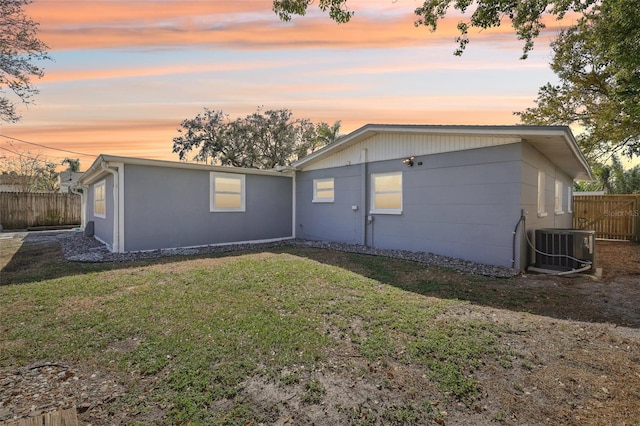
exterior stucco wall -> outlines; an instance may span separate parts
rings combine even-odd
[[[296,195],[297,209],[296,238],[312,240],[334,241],[355,244],[363,244],[362,236],[364,219],[362,214],[365,210],[361,204],[362,186],[360,165],[355,165],[297,173],[296,178]],[[334,202],[328,203],[313,203],[313,179],[334,178]],[[353,206],[357,206],[357,210],[353,210]]]
[[[568,209],[567,203],[568,199],[568,188],[573,187],[573,180],[568,175],[558,168],[545,156],[529,144],[523,143],[522,178],[522,207],[526,212],[526,231],[532,244],[534,240],[533,234],[535,229],[544,228],[572,228],[573,214]],[[538,214],[538,170],[545,172],[545,207],[546,217]],[[555,179],[562,181],[563,188],[562,192],[563,214],[555,214]],[[535,260],[534,252],[525,239],[520,245],[522,252],[526,252],[527,265],[522,265],[523,269]]]
[[[360,238],[373,247],[431,252],[491,264],[511,267],[513,228],[520,215],[521,169],[521,142],[507,145],[415,157],[413,167],[408,167],[399,159],[369,163],[362,166],[351,166],[297,173],[297,215],[307,233],[300,236],[308,238],[350,242],[344,235],[355,235],[353,242],[360,243]],[[403,175],[403,209],[401,215],[373,214],[371,223],[365,225],[370,206],[370,174],[401,171]],[[307,202],[312,196],[312,187],[308,182],[314,177],[329,177],[335,177],[336,205],[327,208]],[[361,203],[361,191],[362,173],[366,173],[366,203]],[[352,204],[358,204],[358,220],[354,220],[354,213],[351,209]],[[327,238],[324,230],[333,230],[331,239]],[[331,214],[323,214],[322,209],[336,211]],[[342,201],[338,202],[340,190],[346,192],[339,197]]]
[[[501,146],[414,158],[414,167],[407,167],[399,160],[370,164],[369,173],[375,173],[399,170],[403,171],[403,215],[374,215],[374,219],[368,230],[368,241],[375,247],[424,251],[490,264],[510,267],[512,256],[512,229],[520,214],[520,143]]]
[[[104,218],[95,216],[94,211],[94,192],[95,184],[101,182],[103,179],[98,180],[89,186],[87,193],[86,214],[87,221],[94,221],[94,234],[96,238],[110,246],[113,244],[114,215],[113,212],[114,205],[113,192],[114,179],[112,175],[108,175],[104,178],[105,184],[105,197],[106,213]]]
[[[125,251],[133,251],[194,246],[292,237],[292,178],[285,176],[246,175],[246,207],[244,212],[210,212],[210,176],[209,171],[134,165],[125,165],[124,208]]]

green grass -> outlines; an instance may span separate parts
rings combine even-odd
[[[496,325],[470,320],[448,320],[442,314],[462,301],[432,298],[402,288],[404,273],[425,273],[424,267],[409,263],[355,255],[349,257],[350,268],[322,263],[285,253],[229,256],[217,259],[176,259],[128,265],[74,265],[52,258],[49,269],[42,263],[37,270],[5,271],[3,277],[13,285],[0,285],[0,366],[20,366],[36,361],[92,362],[124,379],[130,391],[111,408],[125,407],[140,414],[154,407],[165,407],[167,423],[234,424],[265,421],[252,405],[239,397],[248,378],[255,377],[284,386],[297,387],[303,404],[318,404],[327,396],[321,382],[308,373],[323,363],[335,345],[351,345],[360,356],[372,363],[419,365],[442,392],[468,404],[481,393],[473,376],[488,358],[505,356],[497,340],[506,331]],[[419,424],[421,419],[432,415],[429,409],[408,405],[385,411],[384,418],[388,424]],[[153,387],[144,398],[136,398],[140,391],[138,383],[146,377],[155,377]],[[139,344],[127,350],[114,350],[118,343],[134,337]],[[226,410],[210,409],[218,401],[234,401]],[[366,424],[369,415],[363,406],[359,418]]]

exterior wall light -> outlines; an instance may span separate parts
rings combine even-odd
[[[413,157],[408,157],[404,159],[403,158],[403,163],[409,167],[412,167],[414,164],[413,159],[414,161],[414,157],[412,156]]]

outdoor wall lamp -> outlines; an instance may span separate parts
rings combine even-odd
[[[403,163],[409,167],[411,167],[415,164],[413,162],[414,158],[413,155],[412,157],[408,157],[404,159],[403,158]]]

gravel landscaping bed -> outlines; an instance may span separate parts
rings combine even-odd
[[[317,248],[336,251],[386,257],[411,261],[423,264],[449,268],[459,272],[494,277],[509,277],[517,275],[517,271],[509,268],[482,264],[455,258],[430,253],[382,249],[358,245],[332,242],[312,241],[295,239],[269,243],[249,244],[214,245],[191,248],[182,248],[122,253],[111,253],[104,244],[93,238],[87,237],[78,232],[64,233],[60,241],[63,254],[67,260],[79,262],[123,262],[171,256],[213,254],[238,251],[259,250],[281,247],[296,247]]]

